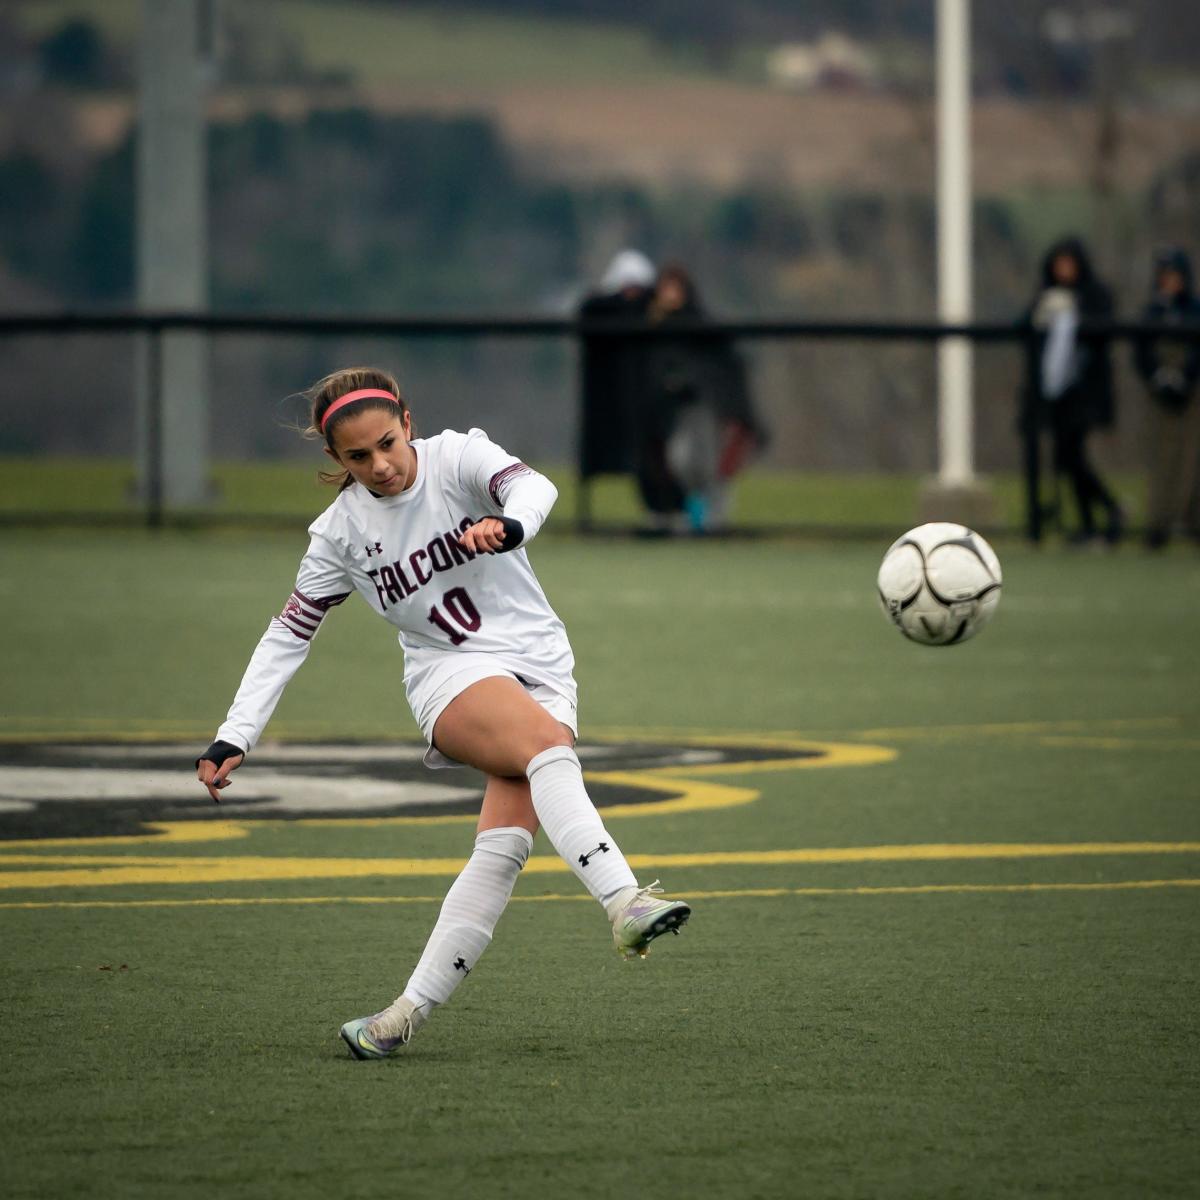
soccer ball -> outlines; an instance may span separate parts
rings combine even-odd
[[[939,522],[922,525],[901,536],[885,553],[878,575],[878,591],[885,614],[907,638],[925,645],[951,645],[969,639],[991,620],[999,601],[1002,580],[999,560],[983,537],[961,525]]]

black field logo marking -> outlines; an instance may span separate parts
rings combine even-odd
[[[482,777],[471,771],[432,773],[421,763],[425,747],[412,743],[333,743],[267,744],[256,748],[232,777],[220,804],[214,804],[195,777],[193,762],[202,744],[62,742],[0,745],[0,841],[52,838],[143,835],[164,822],[180,822],[428,817],[478,813],[483,791]],[[627,775],[677,766],[681,773],[710,765],[778,759],[826,758],[824,749],[723,746],[716,737],[711,744],[584,743],[577,749],[589,780],[589,793],[598,807],[662,804],[683,795],[658,775],[656,786],[639,787]],[[583,863],[608,848],[602,845],[582,856]],[[602,777],[609,772],[624,777],[611,783]]]

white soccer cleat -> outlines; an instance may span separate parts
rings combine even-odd
[[[650,942],[669,931],[676,933],[691,915],[691,907],[681,900],[659,899],[663,891],[656,879],[652,884],[637,890],[619,910],[613,919],[613,938],[618,952],[626,959],[646,956]]]
[[[349,1021],[340,1028],[340,1035],[358,1059],[379,1059],[388,1057],[392,1052],[408,1043],[416,1030],[424,1023],[425,1015],[420,1008],[402,996],[386,1009],[370,1016]]]

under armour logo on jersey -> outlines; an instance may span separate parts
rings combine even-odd
[[[367,544],[365,548],[369,559],[374,554],[383,554],[383,548],[380,542],[377,541],[371,544]]]
[[[455,961],[453,965],[453,969],[462,971],[464,975],[469,975],[471,968],[466,965],[465,958],[460,955]]]
[[[589,864],[590,859],[599,853],[606,853],[610,850],[607,843],[601,842],[594,850],[580,855],[578,860],[582,867],[586,868]]]

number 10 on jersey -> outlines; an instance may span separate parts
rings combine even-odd
[[[458,646],[468,639],[468,634],[478,631],[481,625],[481,615],[465,589],[461,587],[455,587],[447,591],[442,597],[441,608],[445,610],[445,616],[438,605],[431,606],[427,619],[448,636],[452,645]],[[467,632],[461,632],[447,619],[447,615],[459,626]]]

